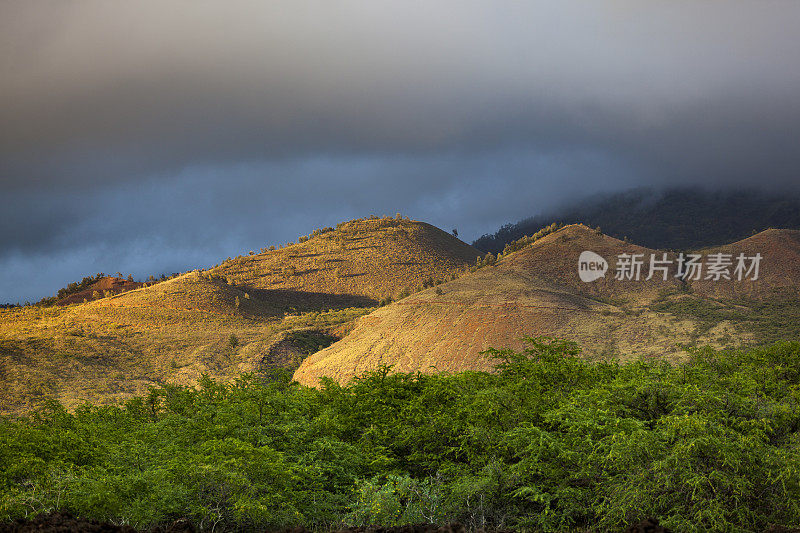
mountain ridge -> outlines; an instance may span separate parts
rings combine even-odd
[[[732,296],[724,284],[683,283],[672,276],[647,282],[614,279],[615,257],[622,253],[663,253],[602,234],[582,224],[544,233],[515,251],[477,260],[477,251],[437,228],[421,222],[374,218],[351,221],[281,249],[233,259],[211,269],[191,271],[170,279],[90,301],[52,307],[36,306],[0,310],[0,379],[5,390],[0,396],[0,410],[19,412],[40,404],[46,396],[55,396],[72,408],[84,401],[115,402],[160,383],[192,384],[205,373],[221,380],[282,365],[298,366],[294,378],[313,386],[324,374],[341,381],[382,364],[394,364],[396,370],[443,371],[492,368],[480,352],[491,346],[519,348],[523,334],[548,335],[576,340],[585,346],[587,358],[613,358],[634,355],[680,359],[684,344],[733,345],[757,341],[760,334],[800,331],[800,312],[795,320],[800,250],[800,231],[772,230],[718,249],[731,252],[763,249],[766,254],[759,291],[741,290]],[[593,250],[610,260],[606,277],[590,284],[579,281],[576,260],[581,250]],[[752,321],[756,306],[766,317],[785,316],[785,321],[777,330],[773,323]],[[331,275],[337,268],[370,274],[352,277]],[[277,264],[297,270],[289,276],[274,271]],[[305,273],[316,262],[324,268]]]
[[[591,227],[600,227],[607,235],[622,239],[626,238],[643,246],[660,249],[694,249],[731,243],[769,228],[800,229],[800,193],[774,193],[751,190],[716,191],[693,187],[656,190],[643,188],[590,197],[514,223],[505,224],[493,234],[486,234],[473,241],[472,245],[485,252],[499,253],[505,245],[526,235],[531,235],[552,222],[563,224],[583,223]]]

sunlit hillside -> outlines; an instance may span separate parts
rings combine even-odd
[[[430,288],[360,318],[352,332],[342,340],[306,359],[294,376],[303,384],[315,384],[326,375],[343,382],[358,374],[389,364],[395,371],[431,371],[489,370],[490,364],[480,352],[490,347],[522,347],[522,335],[546,335],[578,341],[588,358],[627,358],[632,355],[673,359],[683,358],[685,345],[735,346],[800,335],[800,302],[797,297],[798,280],[788,280],[780,274],[788,262],[800,263],[800,253],[790,245],[793,233],[769,232],[752,238],[768,251],[760,280],[718,284],[711,298],[708,287],[715,282],[701,282],[696,292],[691,282],[682,283],[674,277],[675,268],[646,282],[647,268],[643,269],[640,280],[615,279],[616,256],[624,253],[673,258],[675,254],[652,250],[614,239],[582,225],[571,225],[543,237],[493,264],[434,288]],[[610,260],[607,276],[587,284],[578,277],[578,257],[583,250],[591,250]],[[761,294],[761,298],[743,299],[743,294]],[[779,284],[784,292],[773,291]]]
[[[384,217],[352,220],[302,238],[297,242],[275,250],[269,250],[228,260],[209,271],[227,279],[229,283],[248,288],[300,290],[304,292],[361,296],[377,301],[402,296],[436,283],[449,280],[464,272],[469,265],[473,264],[480,252],[451,235],[429,224],[405,219]]]
[[[376,218],[348,222],[285,247],[231,260],[210,270],[190,272],[173,279],[86,302],[54,307],[31,306],[0,311],[0,410],[17,412],[39,404],[47,396],[54,396],[72,407],[85,400],[102,403],[124,398],[159,383],[192,384],[205,373],[222,379],[279,366],[297,368],[296,380],[313,385],[323,375],[341,380],[388,363],[396,370],[447,371],[491,368],[481,351],[493,346],[520,348],[522,335],[548,335],[577,340],[591,358],[625,358],[634,353],[648,357],[682,358],[684,345],[733,346],[777,339],[800,332],[798,281],[789,274],[800,261],[798,231],[769,231],[722,248],[727,254],[764,252],[759,281],[679,282],[671,270],[666,280],[617,280],[613,273],[617,256],[624,253],[675,257],[675,253],[652,250],[616,239],[581,225],[569,226],[523,243],[499,257],[475,262],[476,252],[456,238],[428,224],[398,219]],[[593,250],[611,261],[607,277],[588,284],[577,276],[577,256],[584,250]],[[376,302],[396,301],[375,310]]]
[[[259,372],[275,366],[296,367],[305,356],[319,350],[349,331],[353,319],[370,311],[379,301],[397,298],[464,273],[479,254],[474,249],[432,225],[396,218],[372,218],[343,223],[329,231],[319,231],[288,246],[226,261],[216,268],[190,273],[145,287],[108,277],[56,307],[32,306],[0,311],[0,411],[17,411],[36,405],[49,394],[72,406],[86,400],[103,403],[123,398],[162,382],[192,384],[204,373],[220,378],[232,378],[243,372]],[[114,295],[115,288],[128,290]]]
[[[158,284],[89,302],[61,307],[26,307],[0,311],[0,411],[14,411],[35,406],[46,396],[52,396],[72,407],[83,401],[105,403],[145,391],[148,386],[161,383],[193,384],[203,373],[222,378],[231,378],[243,372],[257,372],[272,365],[274,355],[280,364],[290,366],[299,363],[299,358],[319,348],[327,340],[323,337],[329,328],[343,324],[366,311],[360,308],[347,308],[345,303],[327,300],[330,307],[310,310],[307,305],[321,303],[301,294],[296,297],[287,290],[268,298],[262,293],[249,293],[210,276],[192,272]],[[320,345],[309,346],[308,338],[320,337]]]

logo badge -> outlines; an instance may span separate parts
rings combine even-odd
[[[608,269],[608,263],[603,257],[596,253],[591,251],[583,251],[580,255],[578,261],[578,268],[580,279],[584,282],[591,282],[603,277],[604,277]]]

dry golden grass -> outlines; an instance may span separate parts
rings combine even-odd
[[[421,222],[390,218],[373,218],[342,223],[333,231],[314,236],[305,241],[276,250],[235,258],[209,270],[213,274],[221,276],[237,286],[264,289],[289,289],[317,293],[360,296],[377,301],[387,298],[392,298],[421,289],[425,283],[446,281],[464,272],[475,260],[479,254],[477,250],[432,225]]]

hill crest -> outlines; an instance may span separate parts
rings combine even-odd
[[[106,276],[93,283],[85,289],[71,294],[56,301],[55,304],[60,306],[94,300],[103,297],[136,289],[143,286],[143,283],[112,276]]]
[[[377,301],[397,298],[438,282],[448,280],[464,272],[480,254],[477,250],[453,236],[427,223],[402,219],[385,217],[353,220],[339,224],[336,229],[314,234],[303,240],[285,247],[232,259],[208,270],[213,274],[227,279],[229,283],[246,288],[296,290],[317,293],[360,296]]]

